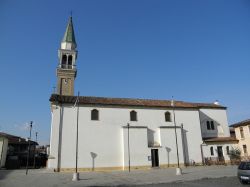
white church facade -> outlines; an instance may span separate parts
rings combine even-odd
[[[81,170],[85,171],[98,170],[113,170],[117,169],[122,170],[141,168],[162,167],[169,167],[179,165],[189,165],[194,163],[199,164],[205,163],[205,158],[213,157],[222,158],[229,161],[229,150],[236,145],[238,141],[234,138],[230,137],[227,118],[226,107],[222,106],[217,103],[193,103],[180,101],[166,100],[115,98],[96,97],[74,96],[74,80],[76,77],[76,71],[77,47],[75,39],[72,18],[70,18],[66,31],[59,50],[59,64],[57,70],[57,93],[50,96],[52,118],[51,123],[50,154],[48,164],[48,168],[58,171],[73,170],[77,166]]]

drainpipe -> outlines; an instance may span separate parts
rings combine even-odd
[[[203,150],[203,146],[207,146],[206,145],[204,142],[204,140],[202,144],[200,144],[201,154],[203,167],[205,164],[204,155]]]

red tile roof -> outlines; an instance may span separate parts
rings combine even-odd
[[[1,132],[0,133],[0,137],[4,137],[8,139],[8,143],[11,144],[28,144],[28,140],[27,142],[26,139],[16,136]],[[38,145],[38,143],[34,141],[31,141],[31,145],[32,144]]]
[[[162,100],[142,99],[121,98],[96,97],[80,96],[79,99],[79,104],[82,105],[104,105],[121,106],[125,106],[146,107],[159,107],[170,108],[171,106],[171,100]],[[219,105],[218,105],[211,103],[195,103],[179,101],[174,101],[174,104],[176,108],[209,108],[226,109],[226,107]],[[73,104],[76,102],[77,96],[66,96],[54,94],[52,94],[50,98],[51,103],[58,103]]]
[[[245,126],[250,125],[250,119],[249,119],[242,121],[231,125],[229,126],[234,127]]]

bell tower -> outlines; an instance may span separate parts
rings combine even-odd
[[[72,17],[70,17],[69,20],[63,39],[62,39],[60,48],[58,51],[59,65],[58,65],[56,73],[57,77],[57,94],[62,95],[74,95],[74,81],[76,77],[77,71],[76,67],[77,51],[77,45],[75,39],[73,24]]]

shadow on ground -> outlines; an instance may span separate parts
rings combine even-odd
[[[2,180],[6,178],[12,171],[13,170],[0,169],[0,180]]]

